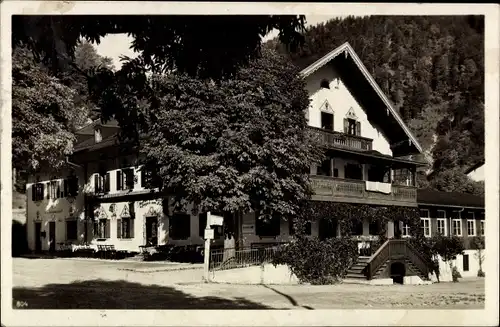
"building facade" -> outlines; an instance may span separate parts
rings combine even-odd
[[[113,244],[117,250],[138,251],[141,246],[169,244],[184,245],[202,245],[207,214],[192,215],[190,209],[186,212],[174,212],[167,197],[157,192],[150,173],[137,164],[138,159],[133,153],[117,143],[118,125],[112,121],[104,124],[97,121],[77,132],[78,139],[72,156],[65,169],[55,173],[46,169],[31,177],[27,186],[27,231],[29,248],[34,251],[55,251],[64,243]],[[418,208],[415,170],[422,164],[411,158],[422,153],[421,147],[390,102],[370,75],[350,45],[346,43],[331,52],[301,72],[306,82],[311,101],[307,116],[310,132],[317,137],[327,156],[325,161],[311,167],[310,172],[314,193],[313,200],[376,206],[396,206]],[[261,221],[251,212],[238,218],[240,246],[246,247],[287,242],[293,230],[287,221]],[[330,230],[319,221],[312,221],[307,231],[314,236],[332,237],[338,235],[338,230]],[[360,241],[373,238],[368,221],[364,221],[358,234]],[[390,222],[387,229],[387,237],[393,237],[397,229],[405,227]],[[222,230],[219,226],[214,244],[223,243]],[[430,218],[434,212],[427,202],[421,210],[428,210]],[[431,219],[430,234],[438,226]]]

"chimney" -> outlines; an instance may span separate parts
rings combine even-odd
[[[102,137],[100,128],[96,127],[98,128],[95,128],[95,143],[98,143],[102,141]]]

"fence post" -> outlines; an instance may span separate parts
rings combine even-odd
[[[210,239],[205,239],[204,254],[204,272],[205,282],[210,282],[209,277],[209,269],[210,251]]]

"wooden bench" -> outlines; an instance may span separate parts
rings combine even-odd
[[[99,258],[104,259],[116,259],[116,254],[117,252],[114,245],[101,245],[99,244],[97,245]]]

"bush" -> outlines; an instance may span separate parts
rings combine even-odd
[[[319,285],[336,283],[346,275],[348,270],[358,257],[358,253],[357,244],[349,238],[333,238],[322,241],[317,238],[307,237],[298,237],[276,254],[272,262],[275,266],[279,264],[284,264],[288,266],[292,273],[296,275],[301,282]]]
[[[477,277],[483,277],[484,279],[485,275],[484,271],[481,270],[481,269],[480,269],[477,274]]]
[[[456,267],[457,266],[453,266],[452,271],[452,278],[453,282],[458,282],[458,279],[462,277],[460,273]]]

